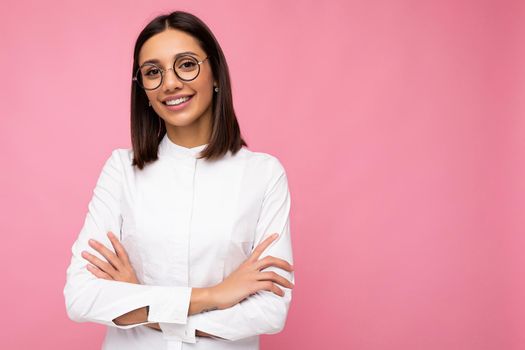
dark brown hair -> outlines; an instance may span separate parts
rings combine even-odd
[[[169,14],[157,16],[141,31],[135,43],[132,76],[134,76],[139,66],[139,53],[143,45],[149,38],[170,28],[180,30],[194,37],[208,56],[214,78],[217,82],[220,91],[213,93],[212,108],[212,127],[211,136],[207,146],[201,153],[200,158],[214,160],[223,157],[230,149],[234,155],[243,145],[248,146],[242,138],[233,105],[229,71],[225,57],[221,48],[215,37],[207,25],[194,15],[181,11],[176,11]],[[131,140],[133,151],[133,164],[142,170],[146,164],[158,160],[158,145],[166,133],[165,123],[149,105],[147,96],[144,90],[132,80],[131,95]]]

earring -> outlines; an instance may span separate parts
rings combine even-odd
[[[214,91],[217,92],[219,91],[219,88],[217,87],[215,87]]]

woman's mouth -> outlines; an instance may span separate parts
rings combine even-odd
[[[193,95],[189,96],[185,96],[177,99],[168,100],[162,102],[168,110],[175,111],[182,109],[188,105],[193,96]]]

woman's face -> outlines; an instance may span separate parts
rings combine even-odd
[[[182,127],[199,125],[200,132],[203,132],[202,128],[209,128],[211,119],[213,91],[215,84],[209,58],[200,65],[200,71],[197,77],[191,81],[184,81],[179,79],[171,68],[174,67],[175,55],[184,52],[193,52],[189,54],[201,62],[207,55],[200,47],[196,39],[185,32],[173,29],[168,29],[149,38],[143,45],[139,53],[139,68],[146,61],[154,59],[159,60],[155,64],[164,70],[162,84],[155,90],[144,90],[155,112],[165,121],[168,131]],[[169,107],[163,101],[179,95],[190,96],[190,100],[176,107]]]

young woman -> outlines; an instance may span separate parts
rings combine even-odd
[[[189,13],[177,11],[156,18],[143,29],[135,43],[131,100],[131,149],[115,149],[105,163],[98,179],[84,224],[73,246],[64,292],[67,312],[71,319],[79,322],[88,321],[108,325],[103,349],[259,349],[259,334],[272,334],[283,330],[290,304],[294,278],[289,216],[290,196],[285,170],[277,158],[266,153],[250,151],[241,136],[233,105],[228,67],[223,53],[213,34],[203,22]]]

